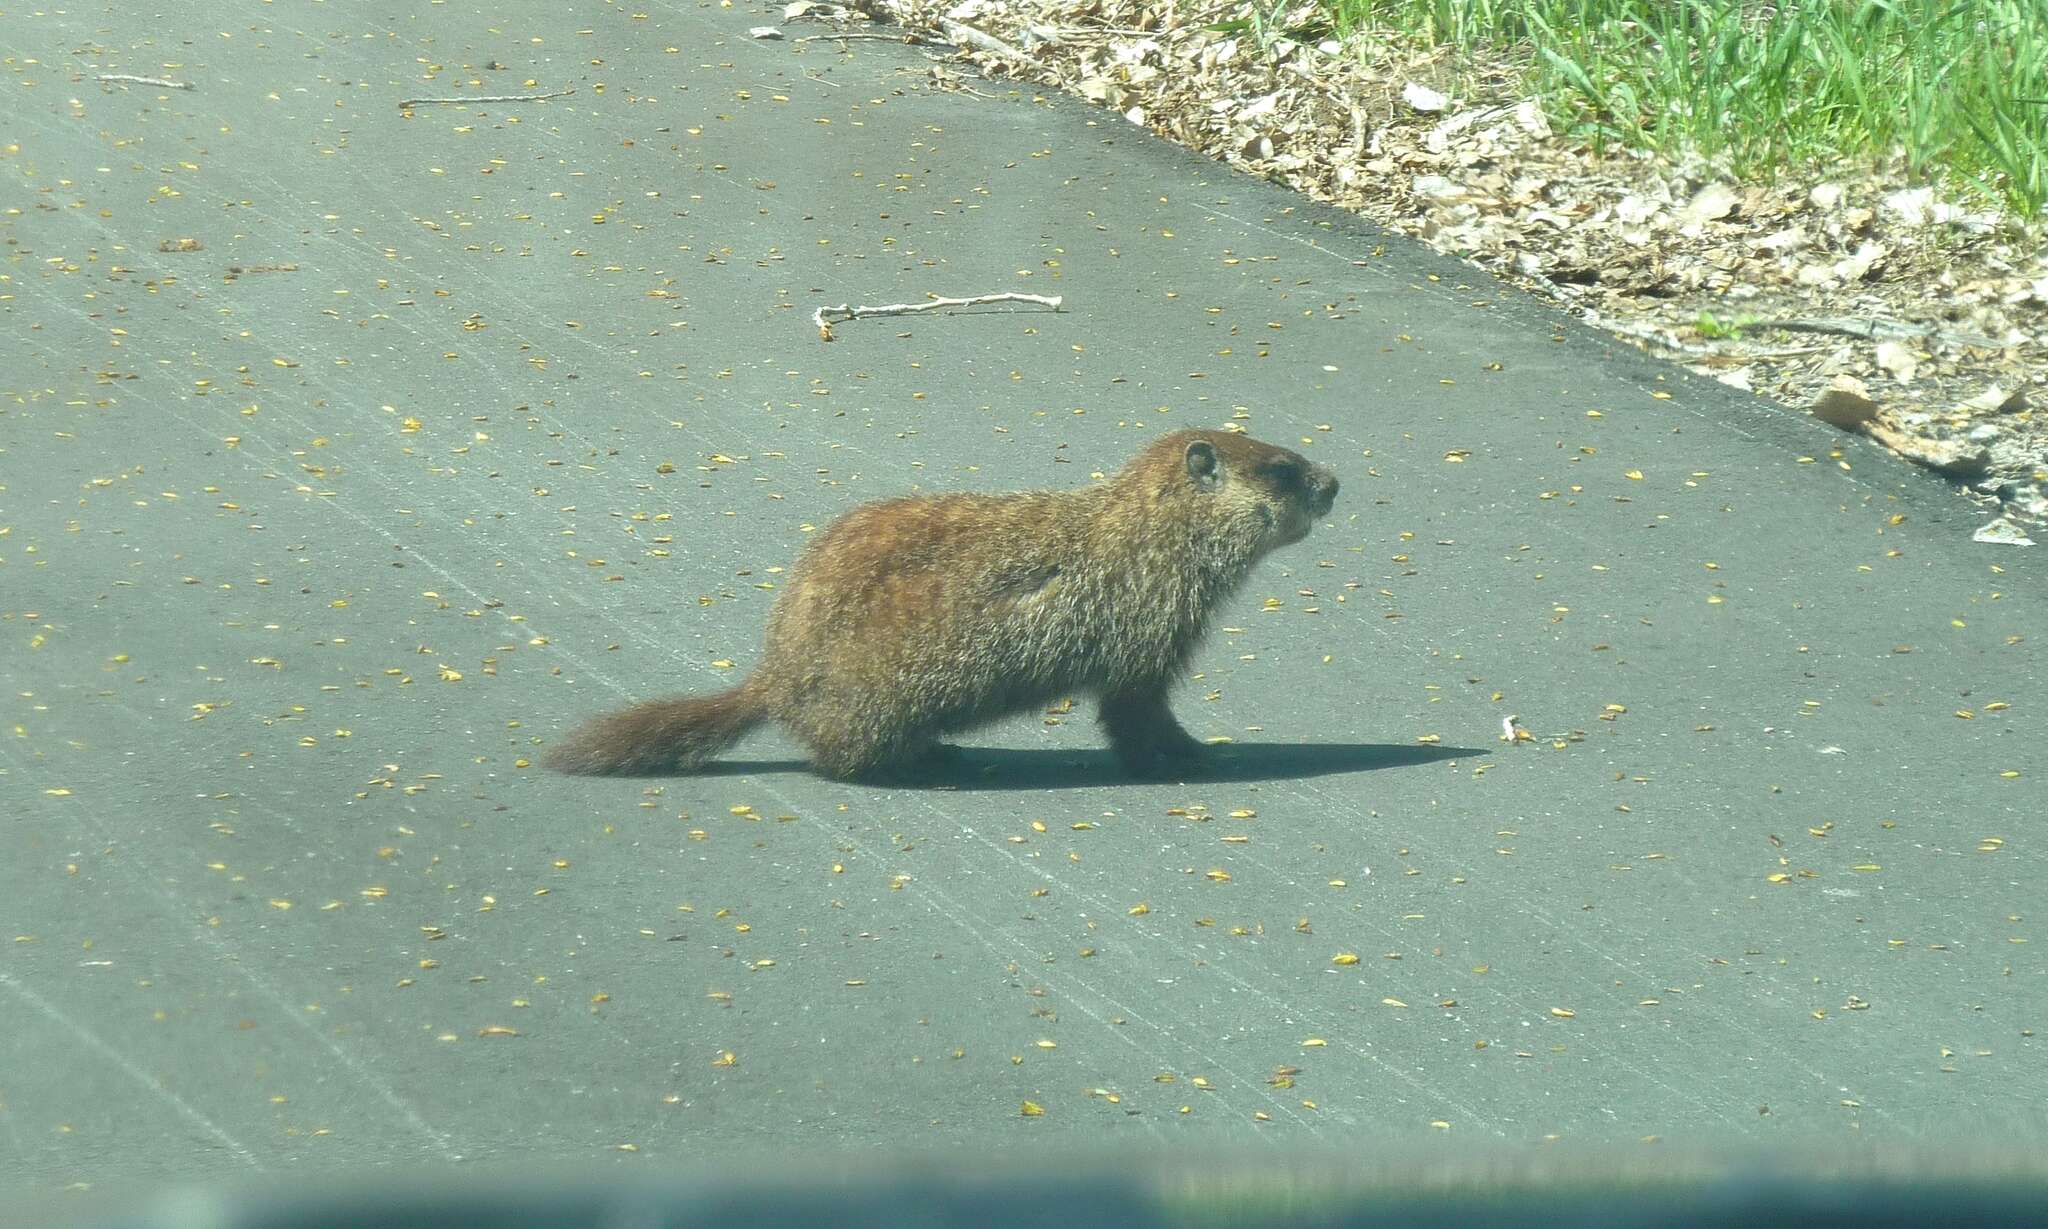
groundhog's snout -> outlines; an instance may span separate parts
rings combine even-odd
[[[1339,489],[1339,483],[1333,471],[1326,466],[1316,465],[1311,467],[1308,482],[1315,516],[1320,517],[1328,514],[1334,505],[1334,501]]]

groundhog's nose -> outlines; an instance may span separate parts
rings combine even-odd
[[[1332,508],[1339,489],[1339,483],[1333,471],[1326,466],[1316,465],[1311,468],[1308,483],[1313,496],[1316,516],[1326,515]]]

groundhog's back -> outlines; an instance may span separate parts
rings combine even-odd
[[[1071,564],[1086,548],[1074,538],[1091,524],[1091,506],[1103,501],[1100,488],[1000,495],[959,494],[886,500],[858,507],[827,528],[800,557],[770,619],[763,673],[802,686],[806,680],[870,681],[876,686],[1058,693],[1098,665],[1076,646],[1088,644],[1087,603],[1080,600]]]

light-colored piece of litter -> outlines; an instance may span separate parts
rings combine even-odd
[[[114,84],[134,84],[189,91],[195,88],[193,84],[189,82],[146,76],[126,74],[100,74],[95,77],[96,82]]]
[[[518,95],[424,97],[401,100],[398,105],[402,111],[421,105],[461,105],[542,101],[571,95],[576,91],[573,87],[549,93]]]
[[[960,298],[934,297],[928,302],[913,304],[819,306],[814,312],[813,319],[823,341],[834,340],[832,324],[867,317],[906,315],[941,309],[1007,302],[1024,302],[1059,309],[1064,297],[1005,292]]]
[[[1973,535],[1973,541],[1988,544],[2030,546],[2036,544],[2018,524],[2008,517],[1999,517],[1977,529]]]
[[[782,31],[777,26],[763,26],[750,27],[748,33],[750,37],[759,40],[779,40],[785,37]]]
[[[1445,110],[1450,101],[1447,95],[1420,83],[1411,81],[1404,84],[1401,93],[1402,100],[1410,107],[1418,112],[1433,113]]]
[[[1527,741],[1531,742],[1535,741],[1533,734],[1519,725],[1517,716],[1511,715],[1502,718],[1502,740],[1511,744]]]
[[[1910,384],[1917,374],[1918,362],[1912,351],[1903,343],[1890,339],[1878,342],[1875,351],[1877,364],[1901,385]]]

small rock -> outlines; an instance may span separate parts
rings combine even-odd
[[[1867,390],[1861,381],[1847,375],[1837,375],[1831,380],[1830,387],[1821,394],[1812,407],[1812,412],[1818,417],[1843,430],[1857,430],[1874,420],[1879,406],[1867,396]]]
[[[2022,527],[2008,517],[1999,517],[1978,528],[1972,535],[1973,541],[1980,543],[2006,545],[2029,546],[2036,544]]]

